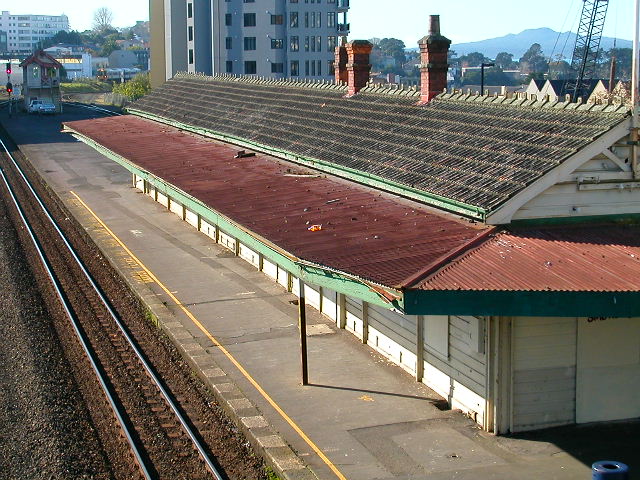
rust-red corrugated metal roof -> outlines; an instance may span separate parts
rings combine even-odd
[[[233,159],[239,148],[181,131],[175,128],[133,116],[124,116],[65,123],[72,129],[181,189],[239,224],[299,258],[348,273],[387,286],[400,287],[457,251],[474,242],[491,231],[490,227],[478,225],[363,186],[326,176],[265,155]],[[307,229],[313,225],[322,225],[321,230],[313,232]]]
[[[477,248],[468,251],[419,284],[418,288],[426,290],[484,290],[561,291],[640,291],[640,225],[593,225],[570,227],[550,227],[521,231],[503,232],[491,237]]]

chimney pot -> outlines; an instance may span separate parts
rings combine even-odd
[[[429,36],[436,36],[440,35],[440,16],[438,15],[430,15],[429,18]]]
[[[346,47],[347,59],[346,67],[348,75],[347,78],[348,91],[347,96],[353,96],[366,86],[370,79],[370,73],[371,67],[370,60],[370,56],[373,46],[370,42],[363,40],[356,40],[346,44],[345,49]]]

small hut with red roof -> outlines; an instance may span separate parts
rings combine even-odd
[[[62,65],[46,52],[39,50],[34,53],[20,64],[23,70],[23,91],[25,106],[26,108],[32,100],[39,99],[49,101],[55,105],[60,113],[62,110],[61,102],[60,79],[60,72]]]

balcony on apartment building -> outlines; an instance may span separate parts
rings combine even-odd
[[[350,0],[338,0],[338,12],[345,12],[350,8],[349,1]]]

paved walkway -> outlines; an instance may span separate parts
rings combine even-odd
[[[170,334],[210,382],[260,444],[272,452],[290,478],[347,479],[351,480],[432,479],[588,479],[592,461],[611,458],[634,464],[640,429],[636,423],[597,427],[575,427],[510,438],[498,438],[484,433],[458,412],[440,410],[433,404],[441,400],[429,389],[361,343],[350,333],[336,329],[332,322],[309,307],[309,354],[311,386],[300,385],[299,350],[295,298],[260,272],[204,236],[131,186],[131,174],[85,145],[58,131],[60,122],[90,116],[73,107],[62,116],[48,117],[18,115],[8,120],[6,110],[0,112],[0,120],[21,148],[120,270],[152,308]],[[287,444],[297,453],[297,458],[286,457]],[[299,459],[309,468],[300,469]]]

